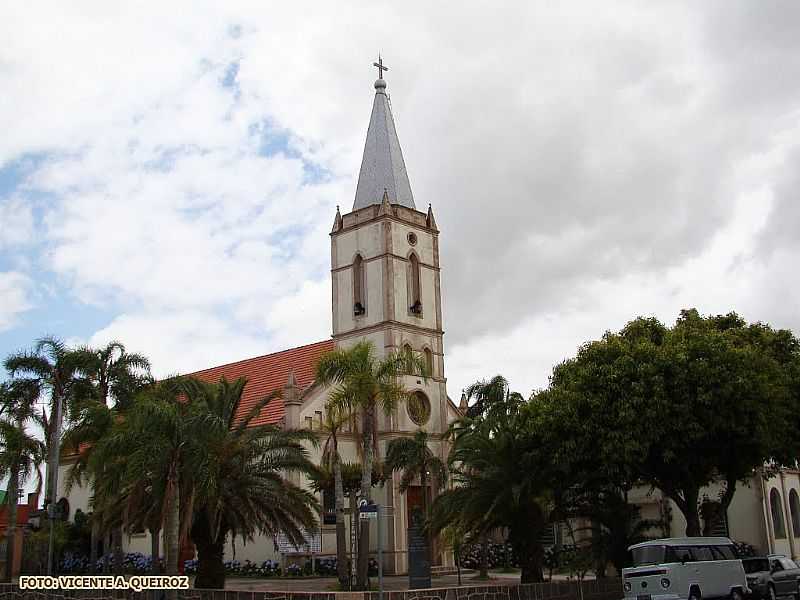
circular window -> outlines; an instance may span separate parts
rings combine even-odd
[[[417,241],[417,236],[415,233],[411,232],[412,233],[409,233],[407,237],[409,244],[413,246],[416,245]]]
[[[423,393],[419,391],[410,396],[407,402],[407,412],[412,421],[419,426],[425,425],[428,421],[430,417],[431,411],[430,403],[427,398]]]

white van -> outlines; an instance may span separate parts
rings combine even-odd
[[[623,588],[626,600],[703,600],[715,598],[720,599],[741,600],[749,593],[746,577],[741,560],[737,556],[734,545],[729,538],[717,537],[693,537],[653,540],[634,545],[629,548],[633,557],[633,567],[623,569]]]

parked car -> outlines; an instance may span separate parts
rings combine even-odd
[[[800,600],[800,567],[792,560],[782,555],[769,555],[771,578],[771,590],[770,595],[773,599],[777,596],[791,595]]]
[[[771,586],[774,591],[774,586],[771,575],[770,562],[769,558],[765,557],[745,557],[742,561],[748,584],[753,600],[762,600],[771,596]]]
[[[713,598],[729,598],[733,600],[743,600],[744,596],[750,593],[742,562],[736,555],[734,543],[728,538],[720,537],[696,537],[692,538],[672,538],[648,541],[630,547],[635,567],[623,569],[623,588],[626,600],[699,600]]]

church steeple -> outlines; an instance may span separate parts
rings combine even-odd
[[[386,82],[382,77],[383,71],[387,70],[379,56],[379,62],[374,64],[379,68],[379,76],[374,85],[376,91],[359,175],[353,211],[372,205],[381,204],[385,192],[392,204],[399,204],[415,210],[413,197],[392,114],[391,107],[386,91]]]

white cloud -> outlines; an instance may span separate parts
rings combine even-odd
[[[414,194],[421,209],[432,202],[440,228],[448,373],[452,393],[477,378],[505,372],[520,390],[544,384],[552,364],[573,353],[578,344],[643,313],[671,321],[684,305],[715,312],[739,309],[748,317],[798,329],[795,224],[800,43],[793,29],[799,5],[672,3],[655,7],[620,1],[598,9],[583,3],[519,2],[499,11],[475,1],[449,6],[373,2],[329,5],[184,3],[11,6],[0,8],[0,131],[0,163],[39,152],[47,158],[27,175],[24,193],[44,193],[41,261],[79,298],[121,313],[96,339],[114,335],[170,370],[193,369],[323,338],[330,334],[329,237],[334,205],[350,208],[372,96],[370,62],[380,48],[389,67],[389,90]],[[1,206],[0,244],[17,247],[34,236],[32,215],[18,199]],[[309,172],[325,172],[320,183]]]
[[[14,326],[20,315],[31,308],[30,291],[31,282],[28,277],[21,273],[13,271],[8,271],[4,272],[0,272],[0,332],[9,329]]]
[[[0,248],[21,245],[28,243],[32,240],[34,229],[33,213],[31,207],[20,197],[11,196],[5,200],[0,200]]]
[[[101,346],[113,340],[123,340],[128,351],[142,353],[150,359],[156,376],[161,377],[178,373],[185,373],[258,355],[264,354],[262,340],[246,330],[232,328],[229,323],[211,313],[199,311],[183,311],[179,313],[160,311],[156,313],[122,314],[106,327],[93,334],[89,340],[89,344]]]

